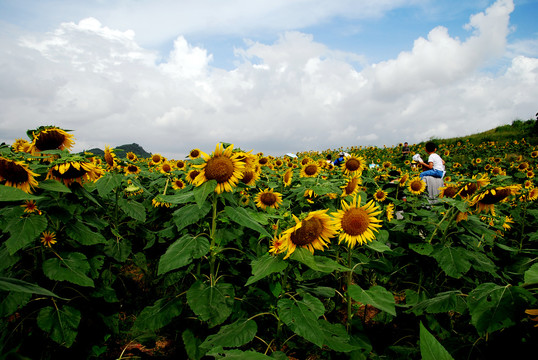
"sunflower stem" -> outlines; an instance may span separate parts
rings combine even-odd
[[[348,247],[348,266],[350,270],[347,275],[348,275],[346,279],[346,290],[347,312],[347,319],[346,328],[348,332],[350,331],[352,314],[352,308],[351,297],[349,289],[352,282],[353,269],[352,264],[352,249]]]
[[[212,220],[210,236],[211,240],[210,249],[210,282],[212,287],[214,285],[215,273],[215,257],[216,253],[215,249],[216,237],[216,230],[217,208],[217,203],[218,197],[216,193],[213,196],[213,203]]]
[[[523,204],[523,214],[521,224],[521,228],[519,245],[519,249],[521,252],[523,245],[523,240],[525,232],[525,225],[527,213],[527,205],[526,200]]]

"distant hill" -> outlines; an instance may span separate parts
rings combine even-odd
[[[115,151],[116,156],[121,157],[126,157],[127,152],[132,152],[140,158],[146,158],[152,155],[146,151],[139,145],[135,143],[127,144],[118,146],[113,149],[120,149],[124,151]],[[97,148],[86,150],[86,151],[94,154],[95,155],[104,156],[104,150]]]

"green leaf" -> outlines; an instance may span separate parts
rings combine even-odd
[[[46,180],[39,182],[39,188],[49,191],[67,193],[71,193],[71,190],[65,185],[63,183],[53,179],[48,179],[50,180]]]
[[[38,196],[27,193],[20,189],[9,186],[0,185],[0,202],[25,201],[23,200],[37,200],[43,198]]]
[[[106,255],[115,259],[120,262],[125,262],[131,253],[132,251],[132,246],[131,242],[125,239],[120,239],[116,240],[108,240],[103,250]]]
[[[318,322],[318,318],[325,313],[325,309],[322,302],[318,299],[306,293],[301,301],[294,301],[290,299],[282,299],[278,301],[277,306],[280,319],[293,331],[307,340],[315,344],[321,348],[324,344],[325,340],[325,335],[321,326]]]
[[[6,244],[5,246],[5,242],[3,245],[0,245],[0,273],[7,269],[18,262],[20,260],[20,256],[16,255],[11,255],[8,250]]]
[[[334,271],[349,271],[349,269],[339,264],[335,261],[326,257],[320,256],[315,256],[307,249],[297,247],[293,253],[290,258],[294,260],[298,261],[306,265],[315,271],[319,271],[325,273],[330,273]]]
[[[209,251],[210,245],[208,240],[203,237],[194,237],[188,234],[182,237],[169,246],[165,253],[160,258],[158,266],[158,275],[161,275],[167,272],[180,268],[189,264],[196,258],[204,257]]]
[[[257,324],[252,320],[238,320],[230,325],[222,326],[217,334],[208,336],[205,341],[201,345],[201,347],[209,349],[217,346],[226,347],[239,347],[251,341],[257,333]]]
[[[538,263],[536,263],[531,266],[524,274],[524,282],[527,284],[531,284],[538,283]]]
[[[173,220],[176,225],[178,230],[181,230],[187,226],[196,223],[209,213],[212,207],[210,203],[205,202],[201,208],[196,204],[192,204],[186,205],[173,212]]]
[[[409,244],[409,248],[414,251],[421,255],[425,255],[428,256],[432,253],[434,249],[432,245],[427,243],[411,243],[413,244]]]
[[[0,290],[6,291],[19,292],[31,294],[35,294],[54,297],[58,298],[63,299],[52,292],[37,285],[21,280],[13,278],[0,277]]]
[[[215,190],[217,186],[217,181],[215,180],[210,180],[197,187],[196,186],[193,190],[195,200],[199,208],[203,208],[202,207],[208,195],[214,193]]]
[[[440,266],[447,275],[454,278],[459,278],[469,270],[471,266],[469,259],[468,251],[464,249],[455,247],[443,247],[440,251],[436,250],[432,255],[438,262]]]
[[[141,222],[146,222],[146,210],[143,204],[137,202],[132,200],[119,199],[118,204],[121,210],[127,215],[132,218]]]
[[[453,358],[450,354],[437,340],[424,326],[420,321],[420,347],[421,355],[423,360],[453,360]]]
[[[261,279],[270,275],[270,274],[283,271],[289,264],[278,257],[273,256],[267,253],[261,257],[252,261],[251,265],[252,267],[252,276],[248,280],[245,286],[251,285],[253,283]]]
[[[176,297],[170,299],[163,298],[156,301],[152,306],[148,306],[142,310],[142,311],[138,316],[133,326],[134,330],[146,330],[155,331],[169,324],[173,319],[181,314],[182,308],[182,302],[180,298]]]
[[[21,308],[25,306],[31,298],[33,294],[22,292],[13,292],[8,293],[0,303],[0,317],[6,317],[11,315]],[[1,282],[0,287],[1,289]]]
[[[218,359],[229,360],[274,360],[274,358],[252,350],[244,351],[238,350],[236,349],[224,351],[221,347],[216,347],[205,355],[212,356]]]
[[[270,238],[272,237],[262,225],[254,219],[255,218],[251,215],[252,211],[245,208],[237,207],[226,206],[224,210],[227,216],[233,221],[238,224],[246,227],[258,232],[262,235]]]
[[[199,339],[195,337],[191,330],[187,329],[182,333],[182,337],[185,349],[189,360],[200,360],[204,356],[204,352],[201,351],[200,348],[201,343]]]
[[[160,195],[160,198],[164,200],[166,202],[172,204],[184,204],[195,201],[193,192],[188,191],[190,192],[183,192],[178,194],[172,195]]]
[[[81,317],[80,311],[69,306],[65,306],[55,309],[49,306],[41,309],[37,318],[37,324],[42,330],[48,333],[52,339],[59,344],[68,348],[72,345],[77,335],[77,330]]]
[[[412,309],[412,311],[421,311],[425,310],[429,313],[446,313],[450,311],[454,311],[461,314],[467,309],[467,305],[465,300],[461,291],[457,290],[453,290],[455,291],[450,291],[439,293],[433,298],[424,300],[416,304]]]
[[[80,220],[78,218],[77,221],[68,223],[66,229],[66,234],[72,239],[76,241],[82,245],[89,245],[102,244],[106,243],[106,240],[102,234],[93,231]]]
[[[353,284],[349,286],[349,292],[352,298],[357,301],[363,304],[371,305],[378,309],[386,312],[396,317],[395,300],[393,294],[381,286],[372,286],[369,290],[365,290],[357,285]]]
[[[392,250],[391,249],[391,248],[385,244],[377,240],[371,242],[366,244],[366,247],[377,252],[383,253],[383,252]]]
[[[114,189],[120,186],[123,180],[123,176],[115,173],[107,172],[104,176],[99,179],[95,184],[98,192],[101,197],[103,197],[110,193]]]
[[[187,302],[192,311],[203,321],[208,321],[209,327],[213,327],[222,323],[228,318],[232,311],[235,293],[233,285],[225,283],[218,283],[212,286],[208,284],[199,281],[194,283],[187,292]]]
[[[35,240],[47,227],[47,220],[45,216],[37,215],[31,215],[18,218],[15,222],[10,222],[5,230],[9,231],[11,235],[9,239],[5,243],[11,255],[15,254],[19,250],[24,248]]]
[[[90,287],[94,287],[94,282],[86,275],[90,270],[90,266],[85,255],[77,252],[67,254],[67,256],[61,259],[55,257],[47,260],[43,264],[43,271],[46,276],[52,280],[63,281],[67,281],[81,286]]]
[[[318,323],[323,331],[324,340],[324,344],[333,350],[340,352],[348,352],[362,348],[360,346],[351,344],[350,341],[351,339],[345,328],[342,324],[332,324],[327,321],[323,319],[318,319]]]

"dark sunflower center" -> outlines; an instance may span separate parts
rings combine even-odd
[[[29,175],[25,168],[19,165],[14,162],[5,160],[0,158],[0,178],[3,178],[13,183],[18,184],[26,182],[29,180]]]
[[[192,170],[188,175],[190,179],[194,180],[198,175],[199,173],[200,172],[196,170]]]
[[[489,205],[494,204],[501,201],[510,195],[510,193],[511,193],[509,189],[497,189],[494,194],[490,192],[487,193],[479,202],[483,204]]]
[[[375,198],[379,200],[384,199],[384,197],[385,197],[383,192],[379,191],[375,193]]]
[[[171,166],[169,164],[165,164],[162,166],[162,170],[167,173],[171,172],[172,170]]]
[[[184,184],[181,180],[176,180],[175,183],[176,186],[180,188],[181,188],[185,185]]]
[[[72,166],[70,166],[68,170],[62,174],[59,171],[55,169],[52,170],[52,173],[55,177],[63,179],[74,179],[82,177],[87,171],[82,168],[82,166],[79,170]]]
[[[306,165],[308,163],[309,159],[305,159],[307,158],[301,160],[301,165]]]
[[[210,159],[208,161],[205,168],[205,175],[208,180],[215,179],[219,184],[228,181],[233,175],[234,170],[234,166],[232,160],[226,156],[218,156]]]
[[[158,155],[153,155],[152,157],[152,161],[155,163],[157,163],[161,161],[161,157]]]
[[[420,191],[422,187],[422,183],[419,181],[416,181],[412,182],[410,186],[413,191]]]
[[[465,188],[461,191],[460,195],[463,197],[465,197],[473,194],[477,189],[477,185],[474,183],[468,183]]]
[[[255,174],[251,171],[247,171],[243,173],[245,174],[241,180],[243,183],[247,184],[253,179],[254,175]]]
[[[138,171],[138,167],[135,165],[129,165],[127,168],[129,172],[136,172]]]
[[[360,168],[361,164],[357,159],[353,158],[352,158],[347,161],[346,160],[345,166],[347,170],[352,171],[356,171]]]
[[[48,131],[46,132],[42,132],[38,134],[35,144],[36,148],[41,151],[58,149],[63,143],[65,139],[64,135],[56,131]]]
[[[453,198],[456,196],[458,189],[455,187],[450,187],[446,188],[443,194],[448,197]]]
[[[355,178],[348,182],[348,183],[345,188],[346,194],[352,194],[353,192],[356,188],[358,181],[359,180]]]
[[[114,164],[114,159],[111,153],[110,152],[106,152],[104,156],[104,158],[106,162],[109,166],[113,166]]]
[[[294,244],[298,246],[302,246],[310,244],[316,240],[321,234],[323,230],[323,225],[321,221],[315,217],[311,219],[302,221],[302,226],[291,234],[290,239]]]
[[[317,166],[313,164],[309,165],[308,164],[305,168],[305,174],[309,176],[315,175],[317,171]]]
[[[198,157],[200,154],[200,152],[199,151],[195,149],[196,150],[192,150],[190,153],[190,156],[194,158]]]
[[[276,166],[280,166],[278,167],[282,166],[283,163],[282,160],[278,160],[275,162]]]
[[[287,171],[284,175],[284,180],[285,182],[289,182],[290,181],[292,177],[292,173],[291,171]]]
[[[264,165],[268,163],[268,158],[264,157],[263,157],[259,159],[259,164]]]
[[[267,206],[271,206],[275,204],[277,202],[277,198],[275,194],[273,193],[262,193],[260,196],[260,200],[263,204]]]
[[[348,235],[355,236],[363,234],[368,228],[370,221],[368,214],[366,211],[360,208],[351,208],[346,211],[343,217],[341,222],[342,226],[342,230]]]
[[[185,165],[185,164],[182,160],[178,160],[180,161],[177,161],[176,166],[180,169],[182,169]]]

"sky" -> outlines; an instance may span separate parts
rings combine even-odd
[[[26,130],[49,124],[71,131],[75,138],[73,152],[136,143],[149,152],[180,160],[194,147],[211,154],[219,142],[233,143],[236,148],[276,156],[291,152],[334,150],[354,146],[394,146],[406,141],[412,144],[435,138],[452,138],[480,132],[518,120],[534,119],[538,109],[538,0],[376,0],[23,0],[0,0],[0,142],[11,143],[26,136]]]

